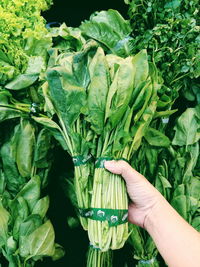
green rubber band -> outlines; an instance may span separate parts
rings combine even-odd
[[[97,158],[95,162],[95,168],[104,168],[104,162],[107,161],[113,160],[115,158],[107,157],[99,157],[101,158]]]
[[[112,157],[99,157],[101,158],[97,158],[95,162],[95,168],[104,168],[104,162],[106,161],[115,160],[119,161],[117,160],[123,160],[129,163],[127,159],[123,158],[120,158],[116,159]]]
[[[126,223],[128,220],[128,210],[126,209],[111,209],[95,208],[91,208],[85,209],[79,208],[79,213],[81,217],[83,217],[98,221],[107,221],[110,227],[115,226]]]
[[[139,260],[139,263],[147,265],[150,265],[155,262],[155,258],[151,258],[153,259],[145,260]]]
[[[79,156],[73,156],[72,158],[74,165],[74,166],[78,166],[87,164],[92,158],[92,157],[93,156],[89,155],[86,157],[82,155],[77,155]]]

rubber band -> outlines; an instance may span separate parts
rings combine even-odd
[[[128,222],[128,210],[126,209],[112,209],[94,208],[89,208],[87,209],[79,208],[79,213],[81,217],[83,217],[98,221],[107,221],[110,227],[116,226]]]
[[[92,156],[90,155],[86,156],[86,157],[82,155],[77,155],[79,156],[73,156],[72,158],[74,165],[74,166],[78,166],[87,164],[92,158]]]
[[[155,258],[151,258],[153,259],[145,260],[139,260],[139,262],[140,264],[149,265],[153,264],[155,262]]]
[[[99,250],[100,252],[100,248],[96,246],[91,243],[89,243],[89,247],[93,248],[91,249]]]
[[[34,114],[34,115],[38,114],[40,110],[39,109],[39,105],[36,103],[31,103],[30,110],[30,114]]]

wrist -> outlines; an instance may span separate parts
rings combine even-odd
[[[154,203],[154,204],[149,212],[146,216],[144,222],[144,227],[148,232],[150,234],[155,230],[158,223],[159,223],[160,219],[162,220],[162,219],[167,208],[169,208],[169,204],[165,198],[158,192],[157,197],[156,195],[156,199]]]

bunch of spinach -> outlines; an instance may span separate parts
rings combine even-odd
[[[49,205],[49,196],[42,196],[41,189],[47,186],[47,179],[52,160],[50,159],[52,144],[51,137],[47,130],[38,128],[27,118],[21,118],[20,122],[10,128],[9,133],[4,131],[4,139],[1,145],[0,150],[1,198],[1,252],[8,261],[10,266],[34,266],[35,262],[41,259],[45,256],[51,256],[54,260],[63,255],[63,251],[59,245],[55,244],[55,235],[53,227],[50,221],[46,216]]]
[[[0,80],[0,113],[1,135],[0,151],[1,183],[1,201],[2,213],[5,217],[2,221],[2,229],[5,229],[1,245],[1,251],[9,263],[9,266],[33,266],[36,261],[46,256],[50,256],[55,260],[63,256],[63,250],[59,245],[55,243],[55,236],[53,227],[46,215],[49,205],[49,197],[43,195],[48,183],[48,178],[53,158],[52,141],[51,135],[48,130],[40,128],[31,118],[31,114],[39,114],[43,116],[40,112],[45,112],[44,107],[44,97],[41,86],[43,83],[43,74],[46,68],[47,50],[52,44],[52,36],[45,27],[45,21],[40,15],[41,10],[45,10],[51,1],[40,1],[36,4],[33,0],[26,3],[18,1],[5,1],[0,5],[1,18],[2,22],[0,32],[2,40],[0,49],[2,70]],[[7,23],[10,22],[9,28]],[[9,42],[5,41],[9,38]]]

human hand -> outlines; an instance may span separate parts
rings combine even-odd
[[[122,160],[117,161],[111,160],[113,161],[107,161],[103,164],[107,170],[115,174],[121,175],[124,179],[127,187],[127,191],[132,202],[129,204],[128,217],[130,222],[145,228],[145,223],[147,218],[152,212],[152,211],[163,198],[159,192],[146,178],[135,170],[126,162]]]

